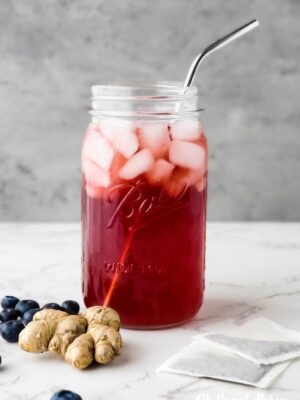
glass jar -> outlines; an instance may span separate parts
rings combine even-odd
[[[207,192],[207,143],[199,121],[198,92],[196,87],[183,89],[182,84],[170,82],[150,85],[120,86],[92,86],[91,120],[82,143],[82,187],[83,293],[86,306],[101,305],[110,306],[119,312],[123,327],[147,329],[167,327],[179,324],[189,320],[196,314],[202,304],[204,287],[206,214]]]

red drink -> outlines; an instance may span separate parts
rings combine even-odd
[[[200,125],[195,119],[170,123],[166,121],[153,122],[133,121],[100,120],[90,125],[83,143],[82,160],[83,286],[85,304],[89,306],[105,304],[119,311],[123,326],[135,328],[157,328],[175,325],[191,319],[197,312],[202,304],[204,287],[206,209],[207,144]]]

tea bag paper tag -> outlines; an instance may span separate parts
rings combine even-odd
[[[241,326],[227,329],[221,333],[217,332],[213,332],[195,336],[193,340],[206,341],[215,347],[220,349],[240,356],[257,363],[266,365],[293,359],[300,356],[300,333],[287,329],[274,322],[264,318],[259,318],[248,321]]]

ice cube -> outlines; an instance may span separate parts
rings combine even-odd
[[[120,152],[124,157],[129,158],[138,150],[139,144],[138,139],[136,135],[137,128],[133,121],[119,120],[114,120],[106,119],[101,122],[100,127],[101,131],[103,134],[116,150]]]
[[[201,176],[203,177],[199,179],[194,185],[195,187],[198,191],[198,192],[202,192],[205,188],[207,184],[207,180],[205,176]]]
[[[186,175],[185,171],[179,168],[176,168],[173,173],[171,177],[165,184],[163,189],[169,196],[177,198],[184,194],[189,185]]]
[[[183,141],[175,140],[171,142],[169,153],[169,160],[176,165],[184,168],[193,169],[199,169],[203,171],[205,167],[206,156],[205,151],[202,147],[196,144]]]
[[[148,148],[153,154],[155,158],[162,158],[167,155],[170,143],[170,138],[167,124],[163,122],[144,122],[140,127],[139,133],[139,137],[141,145],[141,148]]]
[[[105,138],[97,131],[93,129],[88,132],[83,143],[82,154],[82,159],[89,159],[95,163],[101,168],[106,171],[108,171],[111,165],[114,154],[114,150]]]
[[[84,174],[87,184],[90,185],[98,187],[108,187],[111,181],[108,172],[102,169],[96,164],[92,161],[85,159],[82,163],[82,170]]]
[[[196,120],[182,120],[178,121],[175,121],[171,126],[171,136],[173,139],[191,141],[197,140],[201,137],[202,133],[202,128],[200,122]]]
[[[189,186],[193,185],[201,179],[202,179],[204,171],[201,169],[194,170],[192,169],[187,169],[189,170],[185,170],[185,176],[187,181],[189,185]]]
[[[165,189],[170,195],[174,197],[178,197],[182,193],[189,187],[195,184],[203,177],[203,173],[200,169],[198,170],[187,169],[185,168],[176,167],[172,175],[166,183],[165,185]]]
[[[95,199],[97,198],[101,198],[103,194],[103,191],[104,189],[97,187],[95,187],[91,185],[86,185],[86,192],[88,196]]]
[[[149,183],[153,185],[158,185],[163,184],[168,181],[168,180],[171,176],[172,172],[175,167],[174,165],[163,159],[158,159],[155,163],[151,170],[147,172],[146,176]]]
[[[149,149],[144,149],[133,155],[119,171],[119,177],[123,179],[129,180],[133,179],[142,174],[145,173],[151,169],[154,163],[154,157]]]
[[[120,169],[124,166],[127,161],[127,159],[121,154],[117,152],[114,157],[112,162],[111,169],[110,168],[112,182],[116,184],[120,183],[121,181],[119,174]]]
[[[90,122],[88,128],[87,127],[87,132],[94,130],[98,131],[100,134],[100,130],[99,125],[97,122]]]
[[[135,132],[136,131],[136,127],[133,121],[124,120],[116,119],[102,119],[99,124],[101,133],[110,141],[114,139],[115,137],[125,133],[131,132]]]
[[[113,147],[122,154],[125,158],[129,159],[134,153],[136,153],[139,147],[139,143],[136,134],[131,132],[125,132],[115,137],[115,138],[112,142]]]

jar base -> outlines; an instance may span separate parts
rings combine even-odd
[[[121,327],[122,329],[135,330],[157,330],[168,329],[182,325],[190,321],[191,321],[192,318],[189,319],[184,321],[176,323],[163,325],[151,326],[144,326],[126,325],[122,325],[121,323]]]
[[[194,315],[182,321],[168,324],[154,325],[148,326],[150,325],[140,325],[122,324],[121,322],[121,327],[122,329],[135,330],[157,330],[168,329],[180,326],[185,324],[193,320],[193,319],[197,314],[199,310],[194,314]],[[199,308],[200,309],[201,305]]]

